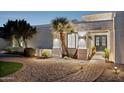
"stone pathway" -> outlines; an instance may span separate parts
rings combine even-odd
[[[73,74],[69,75],[66,77],[57,81],[61,82],[63,82],[61,81],[66,82],[90,82],[94,81],[103,73],[104,69],[104,68],[103,64],[93,63],[89,63],[87,64],[83,67],[84,68],[79,71]]]
[[[104,60],[103,53],[96,53],[92,59],[91,62],[94,63],[98,62],[101,63],[102,62],[103,63],[104,61],[103,67],[104,65],[104,70],[102,74],[94,81],[97,82],[121,82],[119,81],[124,82],[124,65],[111,63],[105,63]],[[120,73],[119,74],[115,74],[113,71],[113,69],[115,66],[119,68],[120,69]],[[102,61],[99,61],[100,60]]]
[[[105,64],[103,56],[103,53],[96,53],[90,61],[90,62],[87,63],[83,68],[84,69],[82,69],[76,73],[70,75],[60,80],[57,81],[60,81],[67,82],[65,81],[69,82],[67,81],[71,82],[75,81],[76,82],[88,82],[95,81],[103,72],[105,68]]]
[[[106,67],[104,71],[100,76],[101,77],[99,77],[94,81],[97,82],[124,82],[124,65],[119,64],[107,63],[105,65]],[[120,73],[119,74],[115,74],[113,71],[113,69],[115,66],[118,67],[119,71],[120,69]]]

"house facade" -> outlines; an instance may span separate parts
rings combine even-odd
[[[124,12],[118,11],[120,12],[111,12],[95,14],[85,15],[81,17],[83,19],[80,21],[74,21],[72,22],[74,27],[75,33],[65,33],[66,41],[65,41],[67,45],[70,55],[73,55],[78,49],[77,53],[77,57],[78,59],[87,60],[89,55],[91,55],[92,49],[94,47],[96,47],[96,52],[103,52],[106,47],[109,50],[110,54],[110,61],[112,61],[115,63],[117,63],[124,64],[124,42],[123,44],[124,36]],[[46,24],[48,25],[42,25],[36,26],[37,30],[38,33],[30,40],[28,42],[29,47],[31,47],[39,49],[52,49],[54,56],[62,57],[61,56],[61,41],[60,43],[59,33],[56,33],[52,31],[52,27],[51,24]],[[0,45],[0,47],[1,49],[6,47],[7,45],[8,47],[8,43],[7,43],[3,46],[4,45]],[[0,41],[1,42],[3,42],[2,38]]]
[[[122,11],[118,11],[120,12],[102,13],[98,14],[94,14],[82,16],[82,21],[78,22],[74,22],[75,32],[77,33],[67,34],[66,37],[66,43],[69,49],[69,51],[74,52],[72,53],[73,55],[76,50],[74,49],[78,49],[77,56],[78,59],[86,60],[91,53],[92,51],[92,47],[96,47],[96,52],[103,52],[106,47],[108,49],[110,53],[110,57],[109,60],[115,63],[117,63],[124,64],[124,42],[123,44],[124,36],[124,25],[123,27],[124,21],[124,12]],[[62,48],[59,48],[60,44],[59,38],[56,36],[60,36],[59,35],[55,35],[53,41],[53,46],[54,50],[59,50]],[[84,39],[85,36],[89,37],[89,35],[91,39],[87,38]]]
[[[109,50],[110,54],[110,60],[113,61],[114,61],[114,37],[115,39],[114,34],[114,26],[113,22],[114,22],[115,13],[101,13],[103,14],[99,14],[87,15],[82,17],[83,21],[82,23],[76,24],[76,28],[77,28],[76,30],[81,33],[81,32],[85,32],[86,34],[90,34],[88,35],[93,39],[89,40],[86,40],[87,52],[87,57],[90,53],[91,55],[92,47],[96,47],[96,52],[103,52],[106,47]],[[79,42],[81,40],[80,38]]]
[[[114,42],[115,42],[114,39],[114,21],[115,13],[103,13],[101,14],[93,14],[82,16],[82,21],[78,22],[73,22],[75,30],[76,33],[66,34],[66,43],[70,51],[74,53],[71,54],[74,54],[75,49],[78,49],[77,56],[78,60],[79,59],[87,60],[89,56],[90,56],[92,52],[92,48],[95,47],[96,47],[96,52],[103,52],[106,47],[110,52],[110,60],[113,61],[114,61],[114,45],[115,47]],[[59,34],[57,34],[57,37],[54,33],[55,36],[54,39],[54,48],[58,49],[60,45],[58,44],[57,43],[59,40]],[[90,37],[91,38],[86,38],[86,37]],[[58,37],[58,41],[57,40]],[[58,47],[56,46],[58,45]],[[60,50],[59,48],[58,50]]]

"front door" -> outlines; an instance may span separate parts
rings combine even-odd
[[[105,48],[107,48],[107,35],[96,35],[95,37],[95,41],[96,51],[104,51]]]

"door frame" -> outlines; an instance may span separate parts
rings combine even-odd
[[[107,42],[108,44],[107,39],[107,35],[95,35],[94,38],[94,46],[96,47],[96,37],[100,37],[105,36],[106,38],[106,46],[105,46],[107,49]],[[96,51],[101,52],[104,50],[98,50],[96,49]],[[100,44],[100,41],[99,42]],[[101,40],[101,42],[102,42],[102,41]]]

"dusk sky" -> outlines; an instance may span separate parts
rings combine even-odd
[[[81,20],[81,16],[84,15],[88,14],[99,13],[98,11],[91,11],[93,12],[87,11],[88,12],[84,11],[65,11],[67,12],[63,11],[58,11],[60,12],[56,11],[29,11],[31,12],[27,11],[23,12],[25,11],[17,11],[19,12],[15,11],[0,11],[0,26],[4,26],[2,25],[5,24],[9,18],[10,19],[12,20],[19,19],[24,19],[30,23],[32,25],[37,25],[48,24],[52,21],[51,20],[57,17],[65,17],[69,19],[70,20],[74,19]]]

